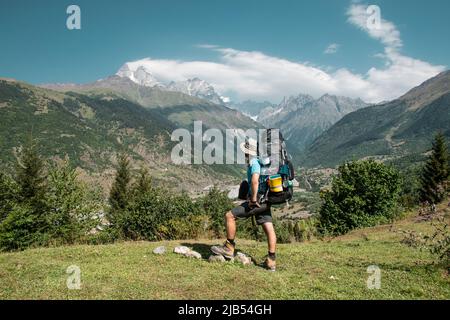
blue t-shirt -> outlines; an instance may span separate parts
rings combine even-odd
[[[247,180],[249,184],[249,193],[250,197],[252,193],[251,187],[252,175],[256,173],[259,174],[261,173],[261,165],[258,159],[256,158],[252,158],[250,161],[250,163],[247,170]],[[259,190],[261,193],[261,178],[260,176],[259,186]]]

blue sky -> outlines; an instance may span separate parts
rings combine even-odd
[[[176,80],[197,75],[195,68],[200,65],[199,76],[210,82],[223,94],[238,99],[252,98],[276,100],[287,94],[308,93],[319,95],[325,92],[357,96],[373,101],[391,98],[450,65],[450,42],[448,36],[450,29],[450,0],[413,1],[406,0],[363,2],[336,0],[294,1],[234,0],[162,0],[138,1],[76,0],[72,1],[56,0],[27,1],[21,0],[1,0],[0,5],[0,77],[10,77],[33,83],[66,82],[89,82],[115,73],[126,62],[150,57],[155,62],[147,61],[149,69],[158,69],[156,76],[168,81],[173,73]],[[386,35],[373,35],[355,22],[349,22],[349,7],[373,4],[380,6],[382,19],[388,24],[392,24],[402,43],[401,47],[391,48],[385,43]],[[82,30],[71,30],[66,29],[66,8],[71,4],[80,5]],[[244,66],[244,75],[237,75],[237,66],[253,59],[252,53],[259,53],[255,61],[261,61],[261,65]],[[277,78],[265,88],[250,88],[265,78]],[[313,79],[290,73],[299,66],[297,73],[324,73]],[[331,54],[324,53],[330,44],[337,44],[337,51]],[[277,77],[284,74],[291,85],[286,85]],[[413,75],[405,65],[412,61]],[[271,70],[284,63],[286,69]],[[233,69],[234,73],[227,78],[227,69]],[[379,72],[373,74],[368,73],[373,67]],[[397,83],[398,87],[393,91],[388,89]],[[252,76],[262,72],[261,79]],[[189,65],[183,62],[200,62]],[[272,69],[265,75],[264,69]],[[303,85],[308,81],[315,85]]]

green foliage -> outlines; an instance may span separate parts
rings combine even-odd
[[[278,243],[284,243],[299,242],[308,241],[316,237],[317,230],[316,227],[317,221],[313,217],[308,219],[293,221],[289,220],[285,221],[279,221],[278,219],[274,219],[274,226],[276,231],[277,239]]]
[[[447,191],[447,185],[450,173],[449,162],[449,154],[444,135],[440,131],[435,137],[432,147],[432,151],[423,169],[421,177],[421,181],[420,198],[421,202],[427,202],[432,204],[436,204],[442,201],[446,197]]]
[[[118,155],[118,161],[116,175],[110,192],[109,201],[111,208],[108,216],[110,223],[114,225],[121,217],[126,209],[129,203],[130,194],[129,193],[129,186],[131,181],[130,162],[127,154],[124,152]]]
[[[93,228],[95,228],[99,222],[97,215],[101,209],[99,205],[100,201],[98,194],[89,189],[82,183],[78,181],[76,172],[66,161],[59,165],[55,165],[49,170],[48,179],[48,190],[46,200],[48,209],[46,217],[49,228],[48,232],[53,241],[68,243],[73,243],[82,238]]]
[[[164,188],[152,186],[151,179],[146,170],[141,170],[139,177],[135,182],[128,196],[128,202],[121,215],[117,218],[113,227],[116,231],[117,236],[124,239],[140,240],[187,239],[196,238],[200,236],[222,236],[224,232],[224,214],[233,207],[225,192],[213,188],[206,196],[193,200],[186,193],[174,194]]]
[[[139,175],[139,177],[134,187],[134,191],[137,195],[141,194],[145,194],[151,191],[152,189],[152,179],[150,176],[147,168],[141,168]]]
[[[448,106],[450,105],[450,92],[448,92],[448,81],[450,74],[446,73],[441,79],[432,79],[426,83],[430,86],[430,91],[423,89],[421,96],[421,107],[417,108],[414,104],[418,99],[397,99],[390,102],[372,106],[348,114],[317,138],[298,158],[299,163],[308,167],[333,167],[346,161],[372,156],[385,160],[412,154],[421,154],[429,150],[429,142],[434,132],[442,129],[448,141],[450,137],[450,115]],[[416,112],[410,112],[412,107]]]
[[[43,245],[47,243],[46,229],[42,221],[41,213],[35,211],[36,209],[28,203],[15,203],[7,216],[0,225],[0,250],[21,250],[33,246]]]
[[[19,187],[19,195],[23,200],[32,201],[36,205],[43,200],[43,196],[46,191],[46,178],[44,170],[44,163],[38,153],[37,146],[34,141],[30,140],[21,149],[16,166],[16,181]]]
[[[8,176],[2,172],[0,172],[0,223],[5,219],[7,215],[12,209],[14,205],[17,201],[19,189],[15,181]]]
[[[216,236],[219,236],[223,234],[225,226],[224,221],[224,217],[225,213],[229,211],[233,208],[233,204],[227,196],[226,192],[221,191],[214,186],[204,198],[200,200],[202,208],[204,212],[207,216],[211,217],[212,225],[212,229]]]
[[[75,170],[69,167],[68,162],[53,166],[48,170],[48,174],[44,175],[45,168],[44,163],[33,145],[24,147],[20,155],[16,169],[16,182],[2,174],[0,176],[0,196],[2,200],[0,209],[4,217],[0,224],[0,250],[20,250],[34,246],[67,243],[74,243],[86,238],[88,231],[97,225],[98,221],[95,217],[100,210],[98,197],[83,184],[78,181]]]
[[[444,217],[440,217],[431,222],[432,229],[431,233],[425,234],[419,233],[413,230],[402,231],[402,230],[398,231],[404,235],[401,243],[409,246],[428,251],[435,257],[437,262],[440,263],[450,271],[450,228]]]
[[[186,194],[174,195],[167,191],[161,188],[153,188],[148,192],[142,193],[134,192],[135,197],[129,204],[124,212],[117,221],[117,226],[120,235],[126,239],[141,240],[150,240],[169,239],[176,238],[176,234],[184,234],[184,231],[174,231],[174,235],[169,232],[178,226],[174,219],[186,220],[193,215],[198,215],[202,212],[199,204],[192,201]]]
[[[46,197],[47,187],[44,164],[37,151],[37,147],[34,141],[30,140],[21,150],[16,165],[16,175],[17,197],[10,198],[8,211],[0,225],[0,248],[8,250],[23,249],[30,246],[44,244],[47,240],[48,222],[46,221],[47,207],[45,199]],[[10,183],[12,190],[16,188]]]
[[[208,235],[210,231],[210,217],[203,215],[198,215],[190,214],[183,218],[179,217],[170,219],[168,221],[164,222],[157,227],[157,232],[161,239],[172,240],[178,240],[197,239],[202,236],[204,237]]]
[[[418,165],[413,165],[405,169],[400,172],[401,176],[401,190],[400,195],[399,202],[403,207],[408,208],[412,208],[416,206],[419,202],[420,190],[420,169]]]
[[[344,234],[353,229],[363,227],[372,226],[378,223],[392,220],[395,216],[397,212],[397,201],[400,189],[400,181],[398,172],[394,169],[383,164],[371,161],[359,161],[349,162],[339,167],[339,175],[333,179],[331,191],[327,191],[322,194],[323,202],[320,212],[320,217],[318,229],[323,234],[331,234],[333,235]]]

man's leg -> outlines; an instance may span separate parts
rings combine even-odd
[[[264,262],[264,266],[271,271],[275,271],[276,269],[276,252],[275,254],[276,246],[276,236],[274,228],[272,222],[266,222],[262,224],[262,225],[267,237],[268,245],[268,254]]]
[[[234,215],[233,215],[231,211],[228,211],[225,215],[225,219],[227,238],[228,240],[232,240],[234,241],[236,234],[236,219]]]
[[[231,259],[234,257],[235,243],[234,241],[236,233],[236,216],[230,211],[225,214],[225,223],[226,227],[227,239],[223,246],[212,246],[211,250],[214,254],[223,256],[226,258]],[[239,209],[239,212],[245,209],[241,208],[243,209]]]
[[[263,229],[267,237],[268,245],[268,249],[269,253],[275,253],[276,249],[276,236],[274,228],[272,222],[267,222],[262,225],[263,227]]]

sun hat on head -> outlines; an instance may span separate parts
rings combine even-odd
[[[249,155],[252,156],[257,156],[257,142],[256,140],[252,138],[247,138],[246,141],[240,144],[240,148],[244,153]]]

